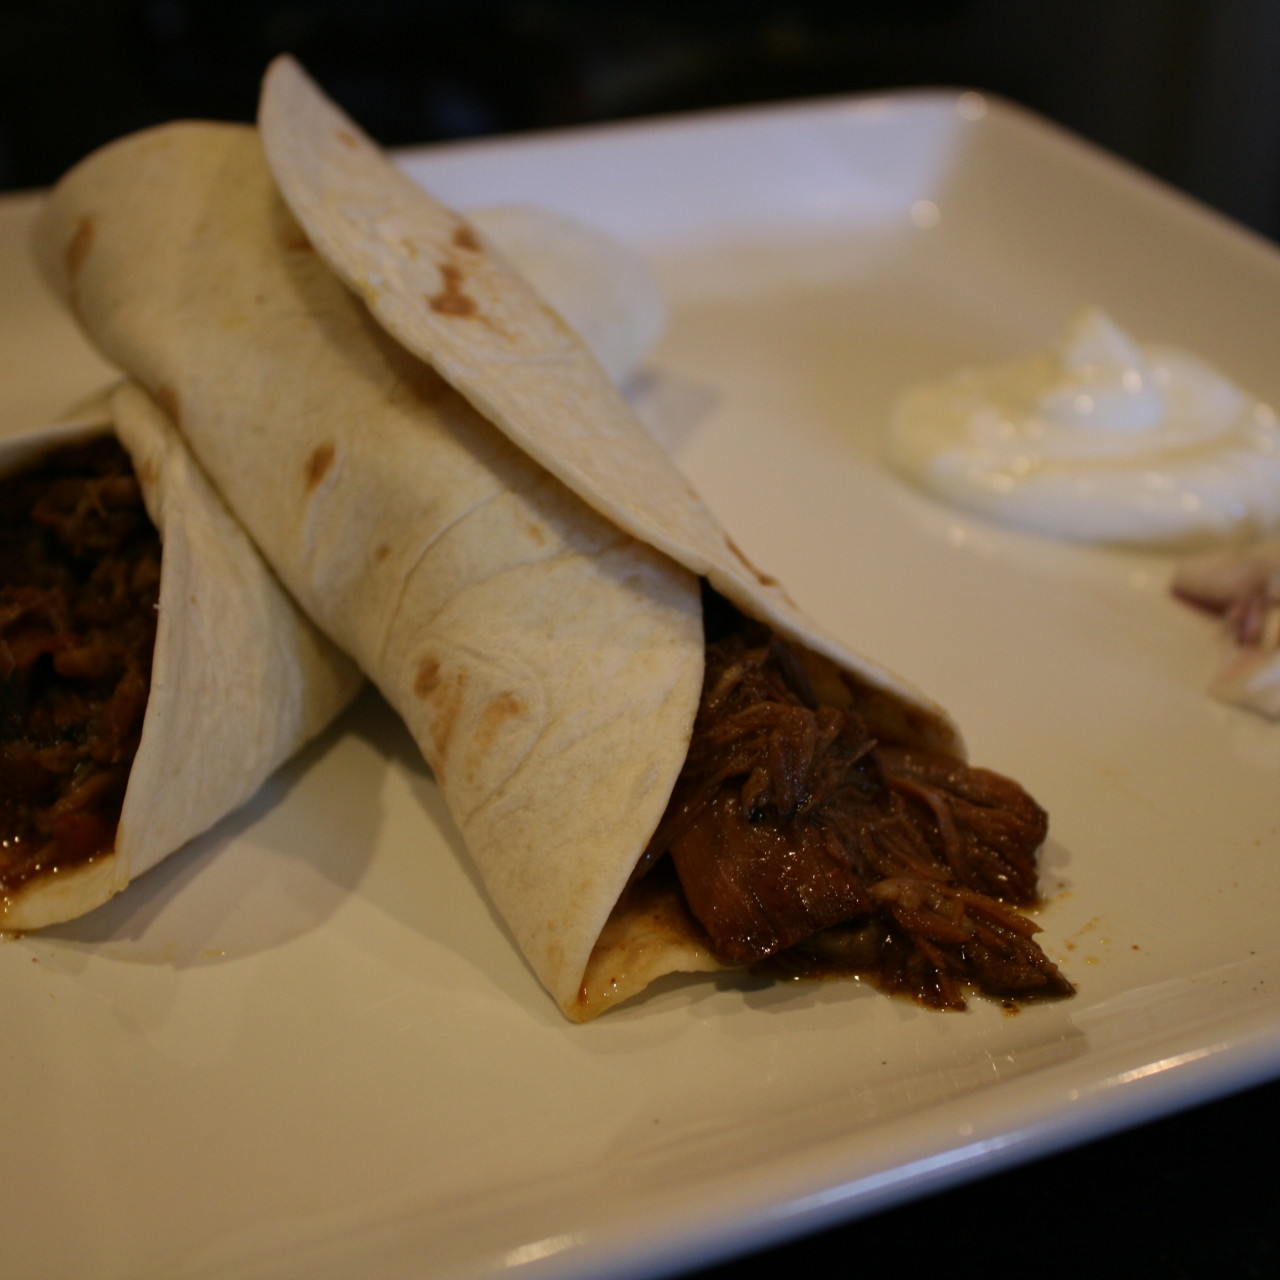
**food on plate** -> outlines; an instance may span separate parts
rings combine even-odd
[[[1172,582],[1173,593],[1190,604],[1221,617],[1225,657],[1208,690],[1213,696],[1272,718],[1280,718],[1280,539],[1271,539],[1245,547],[1217,549],[1186,558],[1177,567]]]
[[[819,631],[776,583],[744,558],[561,317],[463,220],[417,188],[285,58],[267,75],[259,129],[184,123],[125,139],[88,158],[60,183],[37,227],[44,272],[102,350],[167,406],[199,459],[302,607],[365,669],[406,722],[432,768],[490,895],[535,972],[570,1019],[589,1019],[669,973],[767,964],[859,973],[930,1003],[956,1007],[969,987],[1008,999],[1071,991],[1011,904],[1033,901],[1043,813],[1016,785],[964,765],[961,737],[946,713],[898,677]],[[716,824],[747,856],[718,861]],[[770,895],[783,906],[746,920],[746,900]],[[803,939],[794,906],[818,920]]]
[[[159,409],[138,387],[122,386],[89,418],[6,439],[0,447],[0,565],[0,929],[31,929],[71,919],[101,904],[136,877],[246,800],[276,767],[327,724],[354,695],[362,682],[355,668],[322,637],[289,600],[209,486]]]
[[[552,305],[582,339],[610,378],[620,384],[636,373],[662,333],[666,323],[666,303],[649,261],[635,249],[576,219],[536,206],[522,204],[489,206],[466,210],[467,221]]]
[[[140,732],[150,677],[160,573],[160,540],[148,517],[128,455],[111,435],[67,446],[0,480],[0,675],[4,682],[4,720],[0,745],[0,810],[4,834],[0,847],[0,886],[7,895],[48,871],[63,875],[110,850]]]
[[[1035,533],[1084,541],[1165,547],[1189,547],[1251,538],[1280,526],[1280,425],[1273,410],[1247,394],[1204,359],[1176,347],[1138,343],[1100,310],[1090,307],[1074,318],[1057,349],[987,368],[962,370],[947,379],[908,391],[895,406],[887,441],[889,459],[902,473],[939,498]]]
[[[1036,856],[1047,834],[1047,815],[1016,783],[939,751],[877,742],[857,713],[821,700],[792,646],[712,595],[706,600],[706,672],[688,753],[665,814],[632,878],[662,883],[661,858],[718,963],[786,976],[857,974],[879,987],[939,1008],[963,1008],[966,985],[996,997],[1064,995],[1072,989],[1031,939],[1036,927],[1012,908],[1038,901]]]

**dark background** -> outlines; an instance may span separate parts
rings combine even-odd
[[[379,139],[389,145],[552,127],[732,104],[911,85],[962,85],[1002,93],[1083,133],[1271,236],[1280,233],[1280,3],[1271,0],[439,0],[0,0],[0,190],[44,185],[95,145],[145,124],[181,116],[251,120],[261,71],[272,54],[288,48]]]
[[[45,185],[92,147],[130,130],[178,115],[251,120],[261,73],[271,55],[288,48],[383,143],[396,145],[801,97],[930,84],[973,87],[1005,95],[1065,124],[1272,237],[1280,236],[1280,0],[635,0],[613,3],[563,0],[0,0],[0,190]],[[702,1280],[781,1275],[965,1275],[983,1271],[1044,1277],[1280,1277],[1276,1160],[1280,1146],[1280,1085],[1266,1085],[1186,1114],[705,1273]]]

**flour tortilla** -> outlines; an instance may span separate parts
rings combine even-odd
[[[274,179],[256,133],[233,126],[178,124],[120,141],[82,163],[59,185],[37,229],[44,271],[104,352],[168,406],[197,456],[302,607],[358,661],[404,718],[432,768],[495,903],[537,974],[568,1017],[586,1019],[670,971],[716,968],[677,901],[641,896],[614,910],[665,807],[687,750],[704,668],[699,576],[803,646],[812,672],[839,697],[855,698],[881,734],[960,752],[959,738],[945,714],[902,682],[814,630],[777,587],[748,566],[567,325],[470,226],[423,195],[285,62],[269,80],[261,122]]]
[[[944,711],[908,682],[823,633],[797,608],[777,582],[749,563],[668,456],[641,424],[582,341],[498,253],[476,250],[471,226],[412,182],[313,82],[291,57],[275,59],[265,79],[258,120],[267,161],[280,192],[317,251],[393,338],[426,362],[515,444],[607,519],[699,576],[748,613],[887,696],[877,714],[897,720],[898,737],[929,741],[942,749],[959,750],[959,733]]]
[[[113,849],[89,862],[41,876],[0,898],[0,929],[26,931],[69,920],[102,904],[137,877],[247,800],[277,767],[328,724],[354,696],[362,682],[357,669],[316,631],[290,600],[210,486],[163,412],[137,386],[123,385],[74,420],[5,439],[0,446],[0,471],[9,473],[62,446],[114,431],[131,457],[150,516],[162,539],[161,577],[152,680],[139,748],[131,772]]]
[[[558,212],[531,205],[513,204],[468,209],[467,220],[569,324],[615,384],[625,385],[640,369],[666,327],[667,315],[665,300],[651,266],[641,253],[593,227]]]

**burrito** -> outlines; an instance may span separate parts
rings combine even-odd
[[[764,966],[777,973],[851,973],[940,1007],[962,1007],[970,989],[1006,1000],[1069,993],[1070,986],[1031,938],[1036,928],[1015,907],[1033,902],[1044,813],[1015,783],[967,766],[959,732],[943,710],[905,681],[814,627],[775,581],[747,561],[562,318],[471,225],[412,184],[286,57],[269,70],[258,128],[185,122],[130,136],[89,157],[60,182],[42,215],[35,240],[44,272],[98,347],[165,407],[227,502],[306,613],[366,672],[405,721],[432,769],[491,897],[534,971],[567,1017],[583,1021],[640,992],[662,974]]]
[[[622,387],[631,381],[663,332],[667,318],[666,301],[648,260],[632,247],[579,220],[547,208],[524,204],[483,206],[466,211],[467,221],[483,241],[495,247],[514,269],[552,306],[579,336],[611,380]]]
[[[333,719],[363,684],[357,669],[299,612],[210,486],[165,415],[140,387],[124,384],[76,420],[6,439],[0,447],[0,561],[0,673],[4,718],[0,734],[0,928],[24,931],[72,919],[99,905],[249,798],[275,769]]]

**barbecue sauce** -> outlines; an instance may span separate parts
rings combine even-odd
[[[35,465],[0,480],[0,892],[11,893],[32,880],[91,861],[112,849],[129,773],[139,740],[149,690],[160,576],[160,540],[146,512],[129,457],[112,436],[51,452]]]
[[[1018,908],[1037,904],[1037,854],[1048,830],[1045,812],[1016,782],[940,753],[878,743],[854,711],[819,704],[795,654],[777,637],[708,592],[708,646],[704,686],[687,762],[642,866],[668,860],[715,957],[723,963],[775,976],[858,976],[885,990],[936,1008],[964,1009],[967,990],[1005,1001],[1072,994],[1073,988],[1033,940],[1037,928]]]

